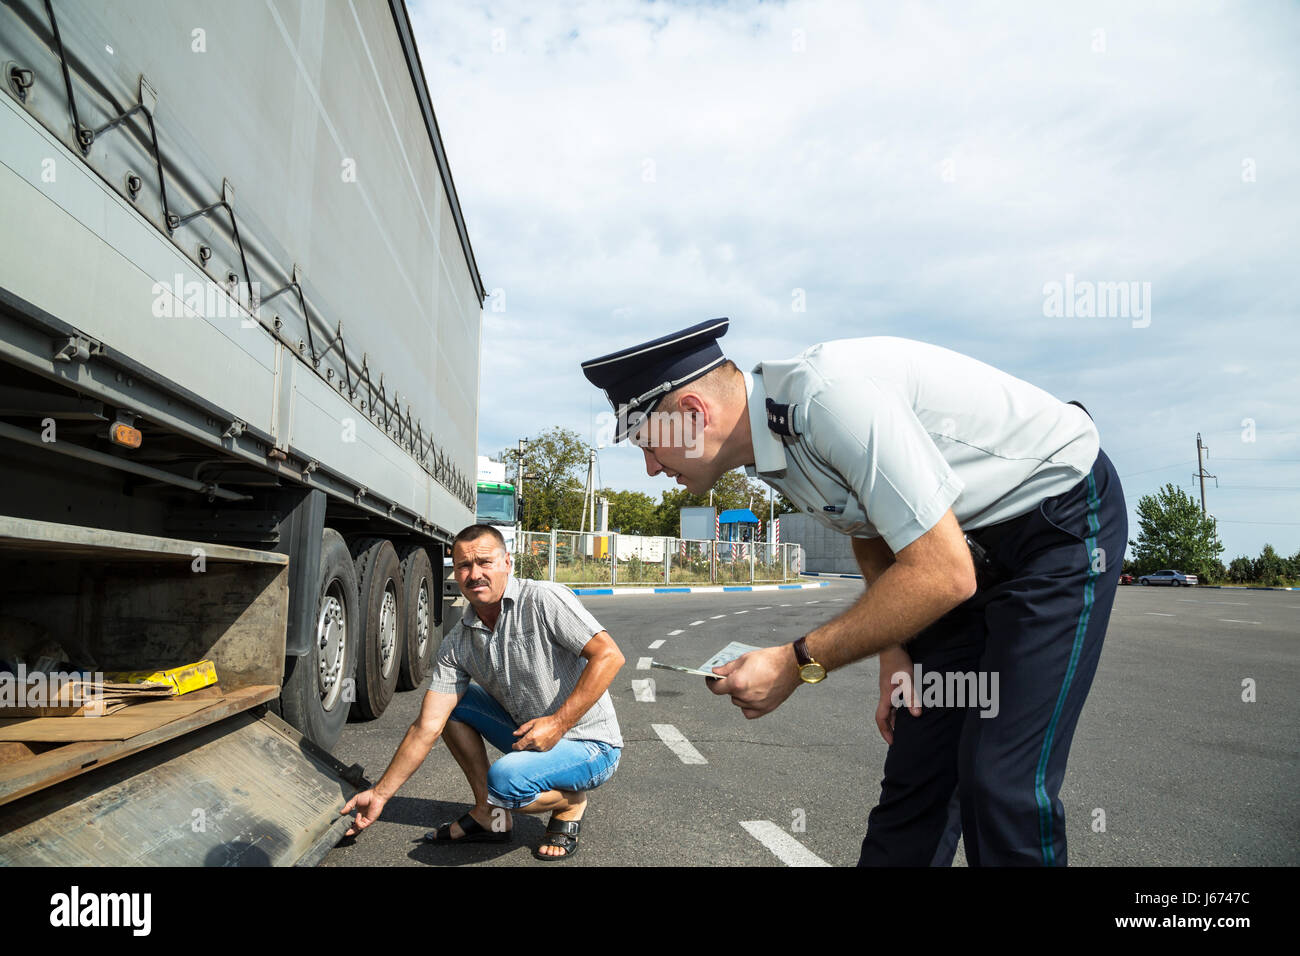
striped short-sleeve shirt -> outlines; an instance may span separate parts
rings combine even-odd
[[[592,636],[604,630],[567,587],[551,582],[520,579],[512,575],[508,580],[495,629],[489,630],[479,619],[472,604],[444,638],[428,684],[429,691],[462,695],[472,680],[481,685],[519,725],[536,718],[554,714],[574,690],[587,663],[580,653]],[[606,690],[564,736],[571,739],[597,740],[622,748],[623,741],[610,696]]]

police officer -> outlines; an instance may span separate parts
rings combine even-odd
[[[1097,665],[1122,563],[1128,528],[1122,489],[1087,410],[971,358],[927,343],[887,337],[849,339],[817,344],[789,360],[760,363],[747,374],[725,359],[717,341],[729,327],[724,317],[583,363],[584,375],[607,395],[618,417],[617,441],[629,437],[642,448],[650,475],[664,473],[695,494],[705,494],[723,473],[742,466],[827,526],[849,536],[868,589],[848,610],[791,643],[749,653],[718,669],[709,686],[754,719],[774,710],[794,691],[866,656],[882,656],[877,726],[889,745],[878,803],[870,814],[858,865],[925,865],[950,863],[959,831],[971,865],[1065,865],[1064,810],[1058,797],[1074,730]],[[922,708],[905,676],[944,674],[943,688],[959,687],[982,674],[999,698],[991,708],[953,701]]]

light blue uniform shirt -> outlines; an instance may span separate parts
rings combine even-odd
[[[1097,429],[1086,412],[1028,383],[974,359],[934,345],[895,337],[866,337],[817,344],[791,360],[759,363],[746,378],[755,464],[746,470],[775,488],[799,508],[832,529],[859,538],[881,537],[895,554],[926,532],[951,508],[963,530],[975,529],[1025,514],[1044,499],[1065,492],[1087,476],[1100,450]],[[769,428],[767,399],[777,402],[776,413],[794,434],[783,436]]]

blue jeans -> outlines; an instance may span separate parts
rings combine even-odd
[[[612,776],[619,762],[621,749],[601,741],[563,738],[548,751],[515,751],[511,749],[519,738],[513,735],[518,726],[504,709],[478,684],[472,682],[448,719],[470,726],[504,755],[490,766],[487,781],[490,804],[513,810],[529,805],[543,792],[550,790],[584,791],[597,788]]]

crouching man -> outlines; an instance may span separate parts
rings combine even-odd
[[[385,804],[418,767],[441,735],[465,774],[474,796],[474,807],[455,823],[447,823],[425,837],[433,843],[510,841],[513,811],[552,814],[546,838],[534,855],[550,862],[576,855],[581,821],[587,807],[587,792],[607,781],[618,766],[623,741],[607,689],[625,660],[614,641],[568,589],[555,583],[520,579],[510,576],[511,560],[501,534],[488,525],[472,525],[456,535],[452,550],[455,578],[470,607],[443,640],[420,715],[407,732],[386,772],[373,789],[357,794],[340,812],[358,811],[348,836],[365,829],[379,817]],[[489,766],[485,739],[504,755]]]

